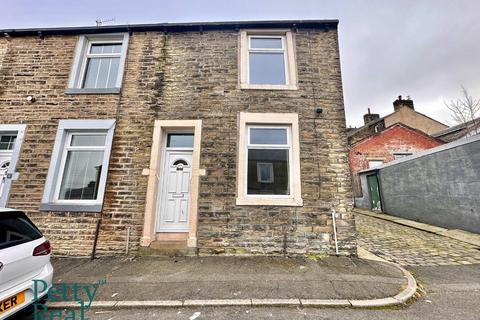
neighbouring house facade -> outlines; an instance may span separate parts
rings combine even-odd
[[[167,24],[43,29],[1,30],[0,37],[0,153],[2,179],[0,205],[24,210],[51,241],[57,255],[89,255],[96,237],[98,255],[115,254],[176,242],[201,254],[300,254],[311,252],[334,252],[332,211],[336,220],[338,243],[341,255],[356,253],[355,226],[351,211],[352,201],[336,20],[290,21]]]
[[[396,123],[401,123],[406,125],[411,128],[420,130],[429,135],[448,128],[448,126],[421,113],[415,110],[413,100],[409,98],[405,99],[400,96],[393,102],[394,112],[381,118],[379,114],[371,113],[369,107],[368,113],[364,115],[364,124],[361,128],[350,129],[348,136],[348,140],[350,145],[362,140],[391,126]]]
[[[394,112],[383,117],[378,114],[371,113],[370,107],[364,117],[364,125],[359,128],[348,128],[349,158],[350,168],[352,177],[353,193],[355,198],[363,197],[363,193],[376,191],[368,189],[365,181],[362,182],[359,177],[358,172],[369,168],[373,168],[394,160],[405,157],[424,150],[443,144],[444,142],[429,135],[439,130],[444,130],[447,126],[421,113],[415,111],[413,100],[408,97],[404,99],[400,96],[393,102]],[[372,197],[371,208],[378,210],[382,209],[377,205],[379,199]]]
[[[401,123],[396,123],[375,134],[356,143],[350,146],[349,152],[350,168],[352,174],[354,194],[355,198],[363,197],[363,192],[371,192],[359,178],[358,172],[368,169],[374,168],[395,160],[407,157],[413,154],[442,145],[442,141],[428,135],[421,131],[409,127]],[[370,208],[381,210],[374,198]]]

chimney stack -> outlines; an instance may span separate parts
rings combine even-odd
[[[364,120],[364,124],[366,124],[379,119],[380,118],[379,114],[372,114],[370,108],[368,108],[368,113],[363,116]]]
[[[399,110],[399,109],[403,107],[407,107],[413,110],[414,110],[414,106],[413,99],[412,101],[408,95],[407,98],[408,99],[402,99],[402,97],[401,95],[397,97],[399,98],[393,102],[394,110],[395,112]]]

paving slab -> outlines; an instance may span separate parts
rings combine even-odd
[[[101,286],[98,291],[95,301],[165,301],[247,299],[296,299],[316,299],[321,300],[364,299],[381,298],[396,295],[407,283],[401,271],[390,263],[343,257],[329,257],[318,261],[314,261],[301,257],[293,258],[273,257],[139,257],[134,259],[105,257],[92,261],[85,259],[54,258],[53,263],[55,270],[54,282],[58,284],[92,284],[100,280],[106,280],[106,284]],[[71,297],[73,293],[70,288],[68,293]]]

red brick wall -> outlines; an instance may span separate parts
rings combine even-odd
[[[414,153],[435,147],[444,143],[418,131],[397,124],[392,127],[370,137],[355,144],[350,147],[349,154],[350,166],[352,174],[368,168],[368,160],[382,160],[387,163],[394,160],[394,153]]]

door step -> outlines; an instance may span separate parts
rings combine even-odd
[[[197,253],[195,248],[188,247],[186,241],[157,241],[152,242],[149,247],[140,247],[139,254],[143,256],[195,256]]]

